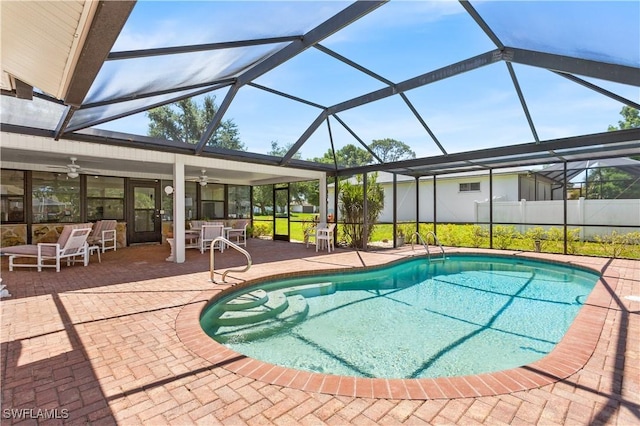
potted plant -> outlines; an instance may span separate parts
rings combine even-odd
[[[526,231],[525,236],[533,240],[534,252],[540,252],[543,250],[547,237],[547,233],[544,228],[540,227],[536,227],[530,229]]]
[[[405,244],[405,234],[403,229],[399,227],[398,227],[396,231],[396,246],[401,246]]]

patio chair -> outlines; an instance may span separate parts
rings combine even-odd
[[[203,253],[210,248],[212,242],[215,238],[223,236],[223,225],[202,225],[200,235],[200,249],[201,253]],[[222,253],[224,250],[224,245],[221,241],[217,241],[213,247],[213,249],[219,249]]]
[[[87,240],[89,246],[93,246],[98,245],[103,253],[107,250],[113,249],[115,251],[117,250],[116,241],[116,234],[117,220],[100,220],[102,221],[97,221],[93,228],[93,231]]]
[[[316,237],[317,229],[326,228],[328,223],[324,222],[318,222],[320,223],[316,223],[305,230],[304,237],[304,241],[306,245],[307,249],[309,246],[309,244],[316,244]]]
[[[42,243],[7,247],[0,249],[0,253],[9,256],[9,270],[12,272],[14,267],[37,267],[38,273],[45,267],[55,267],[58,273],[60,270],[60,261],[67,258],[67,266],[73,261],[75,263],[76,257],[83,256],[84,266],[89,264],[89,253],[87,239],[92,229],[93,223],[86,223],[82,224],[65,225],[56,243]],[[15,263],[14,259],[23,258],[37,258],[37,264],[27,263]],[[55,261],[55,264],[47,264],[46,261]]]
[[[226,224],[222,221],[206,221],[202,223],[208,225],[219,225],[224,227],[225,225]]]
[[[189,222],[189,229],[196,230],[200,230],[202,226],[204,223],[204,221],[198,220],[192,220],[190,221]]]
[[[318,227],[316,231],[316,253],[319,247],[322,248],[324,247],[324,243],[326,242],[328,251],[330,254],[332,246],[335,251],[334,240],[334,229],[336,225],[335,223],[331,223],[326,227],[322,228]]]
[[[227,236],[226,234],[227,239],[235,243],[236,245],[241,246],[246,246],[247,242],[247,232],[248,220],[238,220],[231,229],[227,229]],[[232,238],[236,240],[232,241]]]

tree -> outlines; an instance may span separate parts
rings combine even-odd
[[[400,141],[388,138],[385,139],[373,140],[369,147],[383,162],[391,162],[415,158],[416,156],[415,152],[406,144]]]
[[[290,191],[291,201],[297,203],[301,204],[306,202],[311,205],[318,206],[319,204],[319,182],[316,180],[313,181],[297,182],[290,184]],[[277,141],[271,141],[271,151],[267,152],[270,155],[282,157],[288,152],[294,143],[290,143],[281,147]],[[296,159],[300,159],[303,157],[299,151],[294,154],[292,158]]]
[[[613,126],[609,124],[608,130],[611,131],[629,129],[636,128],[640,128],[640,114],[639,110],[632,108],[628,106],[624,106],[620,112],[624,120],[618,121],[618,127]]]
[[[215,103],[215,96],[205,96],[202,106],[198,105],[192,98],[184,99],[169,105],[165,105],[148,111],[146,116],[150,119],[148,134],[150,136],[193,144],[197,144],[200,140],[208,125],[213,119],[218,109]],[[206,146],[225,148],[235,150],[246,150],[245,145],[240,141],[238,127],[231,119],[223,120],[207,142]]]
[[[311,181],[295,182],[290,185],[290,193],[292,201],[300,204],[305,202],[310,205],[318,207],[319,205],[319,180],[313,180]]]
[[[628,173],[613,167],[599,168],[588,172],[586,187],[586,198],[591,199],[636,199],[640,198],[640,179]]]
[[[284,157],[294,144],[292,143],[283,146],[279,146],[278,141],[271,141],[271,150],[266,154],[280,157]],[[300,151],[299,151],[294,154],[292,158],[297,159],[301,159],[302,157]]]
[[[356,167],[372,163],[373,158],[369,152],[352,144],[348,144],[342,148],[335,151],[335,155],[338,166],[347,167]],[[315,157],[312,161],[328,164],[334,164],[334,158],[332,150],[330,148],[324,155],[323,157]]]
[[[347,180],[341,182],[339,186],[340,210],[340,216],[344,223],[342,227],[342,232],[350,247],[361,248],[364,246],[364,194],[362,180],[362,174],[355,177],[356,182],[352,183]],[[368,238],[367,243],[370,239],[376,222],[384,206],[384,191],[381,185],[377,181],[377,173],[372,173],[368,175],[367,186],[367,232]]]
[[[273,212],[273,185],[261,185],[253,187],[253,198],[252,202],[253,206],[258,208],[260,212],[259,215],[266,215],[270,214],[267,207],[270,207]]]
[[[593,199],[633,199],[640,198],[640,183],[638,177],[613,167],[607,168],[599,168],[594,171],[588,172],[586,187],[586,197]],[[618,122],[618,127],[609,124],[608,131],[612,131],[636,128],[640,128],[640,115],[638,110],[625,105],[620,112],[623,119]],[[640,160],[640,156],[632,156],[631,159]]]

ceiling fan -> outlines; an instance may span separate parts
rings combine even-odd
[[[219,180],[217,179],[213,179],[207,176],[206,173],[206,169],[201,169],[201,175],[196,178],[192,178],[188,180],[193,181],[200,183],[198,184],[203,187],[207,185],[208,183],[212,182],[216,182]]]
[[[67,177],[72,178],[77,178],[80,174],[80,172],[88,173],[93,174],[97,174],[97,172],[85,169],[80,166],[81,165],[76,164],[77,157],[70,157],[71,162],[65,166],[49,166],[49,168],[62,169],[66,171]]]

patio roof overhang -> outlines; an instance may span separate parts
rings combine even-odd
[[[3,132],[1,136],[2,140],[2,167],[8,169],[18,169],[44,171],[58,171],[68,164],[70,157],[76,157],[83,168],[90,169],[96,175],[130,177],[135,178],[172,180],[174,163],[183,163],[186,178],[202,175],[201,170],[206,168],[208,177],[212,180],[235,185],[258,185],[311,180],[317,180],[326,175],[324,171],[303,167],[282,167],[277,165],[275,161],[254,162],[251,167],[247,167],[247,161],[239,157],[185,155],[177,149],[152,150],[115,143],[107,146],[103,143],[88,142],[83,138],[75,140],[63,139],[54,142],[46,136],[18,133]]]

